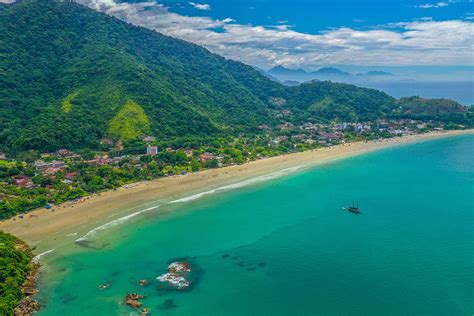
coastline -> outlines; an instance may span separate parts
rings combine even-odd
[[[0,229],[12,234],[25,241],[31,246],[37,247],[35,253],[43,252],[50,249],[50,244],[54,242],[71,244],[84,233],[111,221],[116,215],[132,217],[139,214],[131,211],[150,203],[160,200],[168,203],[174,200],[188,201],[194,195],[205,195],[207,190],[214,190],[224,185],[231,187],[237,183],[273,173],[303,166],[314,166],[349,157],[399,145],[452,136],[474,134],[474,130],[463,130],[460,131],[435,132],[389,139],[381,141],[350,143],[316,150],[290,154],[254,161],[245,164],[206,170],[182,176],[175,176],[137,183],[111,191],[84,198],[81,202],[74,205],[67,203],[55,208],[54,212],[42,209],[32,211],[33,217],[27,216],[23,219],[11,219],[0,222]]]

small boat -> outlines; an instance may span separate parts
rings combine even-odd
[[[352,205],[348,207],[344,207],[341,209],[346,210],[352,213],[360,214],[361,212],[359,206],[358,208],[358,203],[356,204],[352,203]]]

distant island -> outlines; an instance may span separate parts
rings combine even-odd
[[[302,69],[293,69],[287,68],[283,66],[277,66],[267,71],[269,75],[278,77],[289,76],[304,76],[308,78],[318,79],[323,78],[327,76],[352,76],[365,77],[378,76],[393,76],[393,74],[388,72],[382,71],[369,71],[365,73],[360,73],[352,74],[348,72],[343,71],[338,68],[332,67],[323,67],[315,71],[309,72]]]

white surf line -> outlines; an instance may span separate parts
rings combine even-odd
[[[182,203],[192,201],[200,198],[204,196],[216,193],[220,191],[229,190],[235,189],[247,186],[252,184],[269,180],[277,178],[288,174],[296,171],[302,168],[308,164],[304,164],[297,166],[293,167],[284,169],[279,171],[267,174],[235,183],[223,186],[203,192],[192,195],[168,202],[168,204]]]
[[[66,235],[66,237],[68,237],[77,236],[77,232],[73,233],[71,233]]]
[[[207,191],[199,193],[193,195],[168,202],[167,204],[182,203],[192,201],[201,198],[201,197],[215,193],[219,191],[235,189],[256,183],[277,178],[296,171],[310,164],[303,164],[298,166],[288,168],[278,171],[235,183],[226,185]],[[162,205],[160,204],[119,218],[102,225],[91,230],[83,236],[75,240],[75,242],[86,241],[93,237],[98,232],[113,227],[117,226],[140,214],[159,208]],[[141,206],[157,202],[155,201],[147,203],[141,205]],[[141,207],[137,206],[127,210],[129,210]],[[115,215],[125,212],[123,210],[122,212],[114,214]]]
[[[162,205],[158,205],[127,215],[119,218],[102,225],[93,229],[87,233],[83,236],[75,240],[75,242],[86,241],[90,238],[94,236],[97,232],[108,229],[109,228],[117,226],[123,223],[136,216],[149,211],[159,208]]]
[[[119,212],[115,213],[111,215],[107,216],[107,218],[111,218],[118,215],[129,212],[130,211],[134,209],[137,209],[145,206],[151,204],[157,203],[157,200],[155,200],[153,201],[138,205],[139,206],[132,207]]]
[[[38,262],[41,258],[42,257],[46,255],[55,251],[55,249],[51,249],[47,251],[46,251],[35,256],[32,260]]]

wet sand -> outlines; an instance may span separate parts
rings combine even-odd
[[[10,219],[0,223],[0,230],[11,233],[24,240],[31,245],[38,245],[38,252],[46,250],[49,246],[40,246],[40,242],[45,239],[59,239],[71,232],[84,231],[102,225],[118,215],[123,216],[134,211],[129,208],[135,208],[135,212],[140,209],[139,206],[157,200],[169,201],[185,197],[225,185],[239,182],[259,176],[297,166],[306,165],[320,164],[397,145],[438,138],[466,134],[473,134],[474,130],[460,131],[436,132],[420,135],[409,136],[382,141],[353,143],[299,153],[285,155],[251,162],[246,164],[207,170],[182,176],[176,176],[132,184],[112,191],[105,192],[86,198],[75,204],[69,203],[53,207],[54,211],[43,209],[35,210],[25,215],[24,219]],[[74,240],[75,234],[69,234],[70,241]]]

